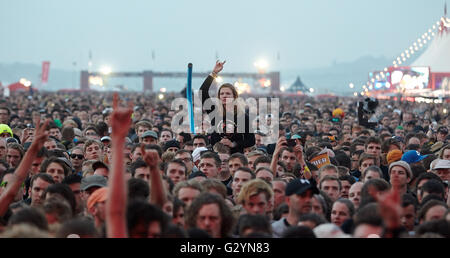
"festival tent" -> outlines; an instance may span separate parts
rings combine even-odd
[[[445,17],[445,16],[440,19],[439,31],[427,49],[423,52],[421,56],[414,61],[411,65],[411,67],[429,67],[430,75],[430,83],[431,95],[438,96],[446,96],[450,95],[450,18]]]
[[[297,76],[297,78],[295,82],[287,89],[287,91],[292,92],[297,92],[299,91],[304,92],[308,92],[308,90],[307,88],[301,80],[299,76]]]
[[[431,72],[436,73],[450,73],[450,31],[449,33],[450,25],[450,19],[445,17],[444,16],[441,20],[440,30],[426,50],[422,54],[422,55],[415,60],[410,66],[423,67],[430,67]]]
[[[8,87],[10,91],[10,92],[21,91],[29,91],[30,89],[30,87],[26,87],[26,86],[19,82],[15,82],[17,83],[10,84]],[[38,89],[33,88],[33,91],[35,91]]]

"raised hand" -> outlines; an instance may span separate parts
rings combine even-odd
[[[297,142],[297,143],[294,148],[294,152],[297,153],[301,153],[303,152],[303,148],[302,145]]]
[[[143,144],[140,146],[141,150],[143,159],[150,168],[150,171],[158,170],[158,166],[161,161],[160,159],[157,151],[152,149],[146,151]]]
[[[296,157],[297,157],[297,161],[301,162],[302,160],[303,162],[303,148],[302,146],[298,141],[297,139],[297,144],[294,148],[294,152]]]
[[[133,111],[133,103],[129,102],[127,108],[121,107],[119,107],[119,98],[117,93],[114,93],[113,98],[113,111],[111,117],[111,121],[112,133],[114,136],[121,137],[126,137],[128,133],[132,123],[132,119],[131,118]]]
[[[390,229],[399,227],[401,222],[401,198],[400,193],[398,189],[392,188],[389,193],[376,195],[375,197],[379,205],[380,215],[383,217],[386,227]]]
[[[226,60],[225,60],[222,62],[221,62],[218,60],[217,59],[215,66],[213,70],[213,73],[217,74],[222,71],[223,67],[226,62]]]
[[[285,137],[283,136],[281,136],[278,140],[275,147],[274,153],[279,153],[279,152],[283,147],[287,147],[287,141]]]
[[[158,166],[161,161],[157,151],[152,149],[146,151],[143,144],[141,144],[141,148],[143,159],[150,168],[150,203],[154,204],[161,208],[163,207],[167,200],[166,193],[168,189],[166,190],[164,186],[162,176]]]
[[[48,125],[51,120],[49,119],[47,119],[41,126],[40,123],[40,119],[38,119],[32,143],[30,147],[37,148],[37,150],[39,150],[43,147],[45,142],[48,138],[49,134],[49,130],[47,129]]]
[[[41,126],[38,118],[34,139],[28,151],[26,152],[18,166],[14,172],[13,177],[9,183],[6,189],[0,196],[0,217],[4,216],[9,206],[13,201],[20,187],[27,177],[33,161],[37,155],[38,151],[44,146],[44,144],[48,137],[49,133],[47,129],[50,119],[47,119]]]
[[[277,175],[277,163],[279,159],[279,155],[282,148],[286,146],[287,146],[287,142],[286,137],[282,136],[278,139],[278,140],[276,144],[275,149],[273,153],[273,156],[270,167],[274,174],[274,177],[278,176]]]
[[[20,140],[22,144],[26,142],[31,142],[33,141],[34,129],[32,128],[25,128],[22,133],[21,138],[20,136]]]

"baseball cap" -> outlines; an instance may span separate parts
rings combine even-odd
[[[89,197],[87,201],[87,206],[88,210],[90,210],[94,207],[96,203],[106,201],[107,199],[108,188],[107,187],[103,187],[94,191]]]
[[[261,146],[259,147],[255,150],[260,151],[261,151],[265,153],[267,155],[268,154],[267,147],[265,146]]]
[[[111,141],[111,138],[108,136],[104,136],[101,138],[101,142],[102,142],[106,140],[107,141]]]
[[[299,135],[298,134],[294,134],[291,138],[292,139],[300,139],[303,138]]]
[[[92,167],[94,171],[99,168],[105,168],[109,170],[109,168],[104,162],[100,161],[97,161],[93,163],[92,166]]]
[[[82,137],[82,131],[78,128],[72,128],[74,129],[74,133],[76,137]]]
[[[393,139],[401,143],[405,142],[404,141],[403,137],[399,136],[392,136],[392,140]]]
[[[290,196],[293,194],[301,195],[302,194],[307,190],[311,188],[314,194],[319,194],[319,191],[315,185],[311,184],[308,180],[304,179],[300,179],[296,178],[298,179],[291,180],[288,184],[285,191],[286,196]]]
[[[63,157],[58,157],[58,159],[63,161],[67,167],[71,169],[72,171],[73,167],[72,164],[67,158]]]
[[[267,136],[266,133],[262,132],[264,131],[259,130],[255,130],[255,132],[253,133],[257,134],[261,136]]]
[[[195,163],[196,161],[200,159],[201,154],[202,153],[200,152],[207,151],[209,150],[205,147],[199,147],[195,149],[192,154],[193,158],[193,162]]]
[[[6,142],[7,144],[12,143],[19,143],[16,138],[12,137],[8,137],[4,139],[6,139]]]
[[[156,139],[158,139],[158,137],[156,133],[157,132],[151,131],[150,130],[145,132],[144,132],[142,136],[142,138],[148,137],[152,137]]]
[[[12,138],[13,134],[13,133],[11,129],[8,125],[4,124],[0,124],[0,134],[5,133],[9,133]]]
[[[188,177],[188,179],[192,179],[196,177],[203,177],[207,178],[207,177],[203,172],[199,171],[194,171],[196,172],[192,172]]]
[[[405,152],[402,157],[401,160],[406,162],[409,164],[418,162],[422,160],[428,156],[429,155],[421,155],[419,151],[414,150],[410,150],[410,151]]]
[[[438,169],[449,169],[450,167],[450,160],[439,159],[433,169],[433,170]]]
[[[85,191],[90,188],[95,186],[100,187],[105,187],[107,186],[107,182],[106,178],[100,175],[94,175],[83,178],[81,181],[81,190]]]
[[[401,115],[401,113],[402,113],[400,109],[394,109],[393,112],[398,113],[396,114]]]
[[[397,162],[392,162],[389,166],[389,175],[391,170],[394,166],[399,166],[403,167],[407,171],[409,179],[410,178],[412,178],[412,172],[411,168],[407,162],[403,161],[395,161]]]
[[[282,115],[282,117],[287,116],[292,116],[292,113],[290,112],[284,112]]]
[[[109,107],[107,108],[105,108],[102,112],[103,115],[109,115],[111,112],[112,114],[113,108]]]

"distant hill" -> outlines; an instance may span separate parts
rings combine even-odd
[[[289,87],[295,80],[297,76],[300,76],[304,84],[309,88],[311,87],[315,89],[317,93],[333,93],[346,95],[351,93],[356,90],[361,91],[361,86],[366,82],[370,71],[382,69],[390,64],[393,60],[383,57],[364,56],[352,62],[338,63],[337,62],[327,67],[308,69],[292,69],[281,71],[281,80],[282,86]],[[19,63],[9,64],[0,64],[0,80],[5,86],[9,83],[17,82],[20,78],[24,77],[32,81],[35,86],[40,80],[41,66],[34,64],[23,64]],[[52,68],[50,64],[49,82],[44,89],[51,90],[56,90],[66,88],[79,88],[80,72]],[[155,89],[165,87],[169,91],[179,91],[185,86],[185,80],[177,79],[157,79],[155,82]],[[126,85],[128,89],[139,91],[142,87],[142,81],[137,77],[132,79],[122,79],[126,82],[112,81],[110,83]],[[202,79],[194,79],[193,85],[201,84]],[[355,90],[351,90],[348,86],[350,82],[354,83]]]

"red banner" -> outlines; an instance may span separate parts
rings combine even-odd
[[[50,62],[48,61],[44,61],[42,64],[42,73],[41,82],[44,83],[48,83],[48,79],[49,71]]]

